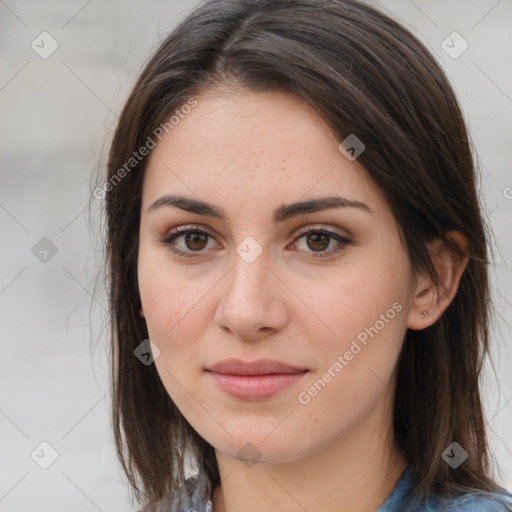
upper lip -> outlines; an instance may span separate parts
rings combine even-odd
[[[295,366],[279,361],[268,359],[261,359],[251,362],[247,362],[237,359],[225,359],[209,367],[205,370],[219,373],[237,375],[261,375],[272,374],[297,373],[307,371],[307,369]]]

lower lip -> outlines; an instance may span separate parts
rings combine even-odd
[[[273,374],[247,376],[249,375],[239,375],[223,374],[216,372],[208,372],[215,380],[220,389],[226,393],[234,397],[246,400],[253,400],[266,399],[291,386],[303,378],[307,371],[297,373]]]

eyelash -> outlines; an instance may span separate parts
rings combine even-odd
[[[172,246],[172,242],[184,235],[192,233],[197,233],[214,238],[212,234],[196,225],[181,226],[173,230],[163,237],[157,240],[165,246],[172,252],[182,257],[191,258],[200,257],[204,250],[192,252],[183,251]],[[292,243],[294,243],[301,238],[311,234],[324,234],[340,243],[333,250],[314,252],[310,253],[316,258],[325,258],[339,252],[347,245],[352,243],[348,238],[344,237],[337,233],[323,228],[311,228],[309,229],[300,231]]]

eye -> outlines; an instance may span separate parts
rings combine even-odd
[[[343,236],[336,232],[323,228],[310,228],[297,237],[291,246],[293,247],[302,245],[304,252],[318,253],[312,255],[315,257],[328,257],[326,256],[340,251],[351,242],[348,238]],[[304,244],[297,244],[297,241],[300,241],[303,240]]]
[[[184,257],[195,257],[200,256],[204,249],[208,249],[213,248],[208,244],[214,239],[211,234],[197,226],[181,226],[171,231],[164,237],[158,240],[164,245],[167,246],[170,251]]]

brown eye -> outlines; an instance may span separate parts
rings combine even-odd
[[[323,233],[311,233],[306,236],[307,243],[310,248],[314,251],[322,251],[326,249],[329,245],[330,241],[330,236]]]
[[[329,230],[321,229],[315,228],[317,229],[310,229],[300,235],[292,245],[295,246],[301,250],[311,253],[317,253],[316,257],[326,256],[342,250],[347,245],[351,243],[349,239]],[[299,245],[297,242],[303,239],[305,243]]]
[[[198,232],[190,233],[184,235],[184,241],[187,248],[193,251],[200,251],[206,247],[209,235]]]
[[[192,257],[201,256],[202,253],[206,252],[205,249],[213,248],[215,244],[212,246],[208,244],[214,240],[213,236],[201,229],[196,228],[193,226],[180,226],[167,234],[167,235],[159,240],[163,245],[167,246],[170,251],[184,257]]]

